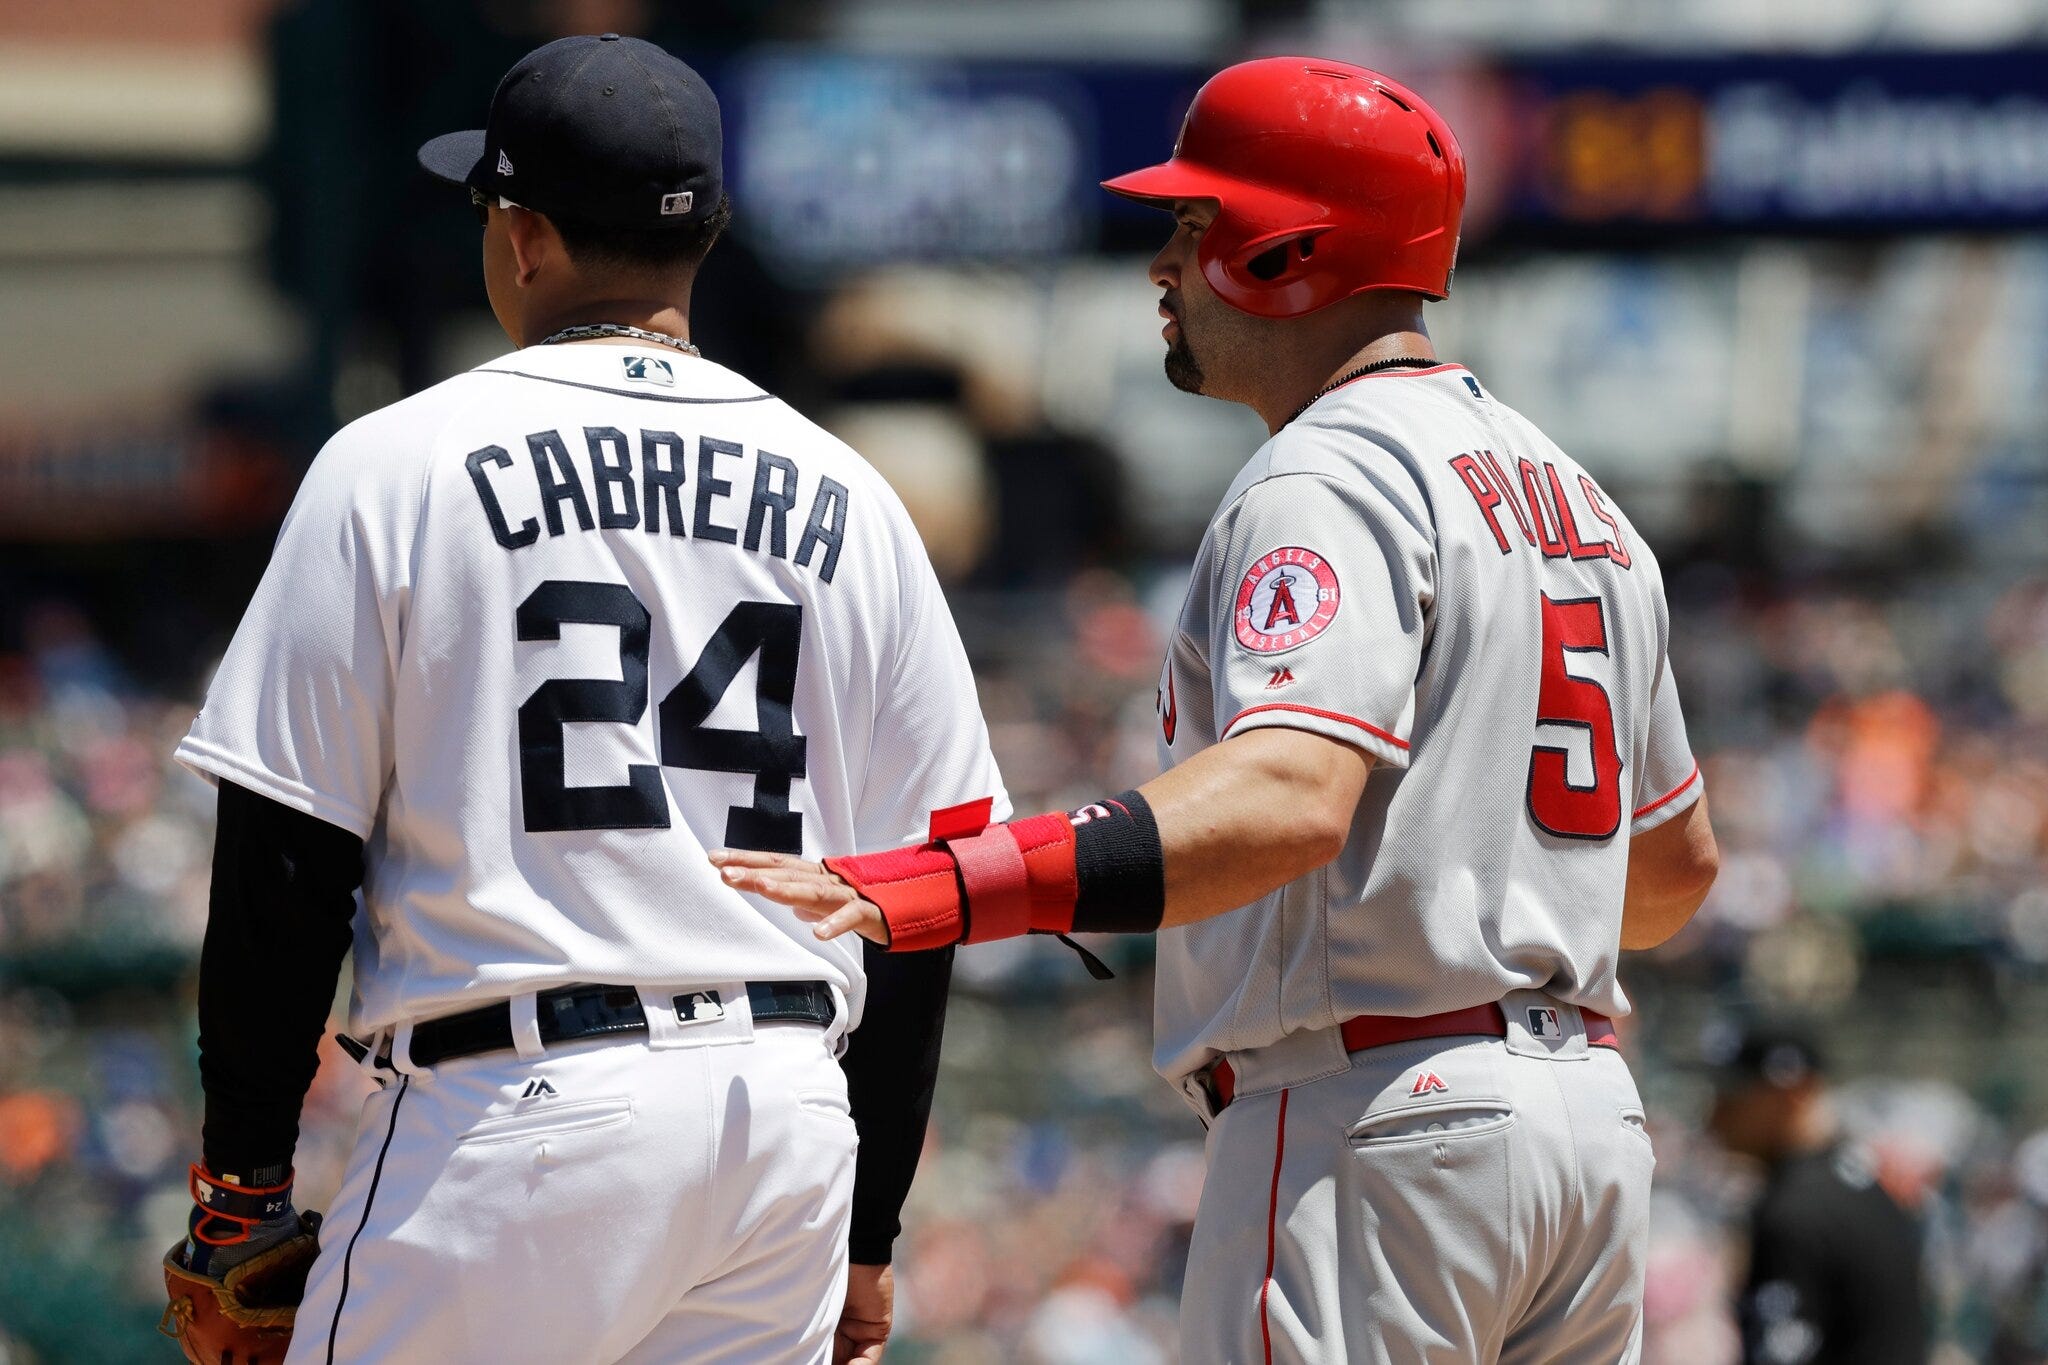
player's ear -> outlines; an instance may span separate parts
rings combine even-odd
[[[543,215],[521,207],[505,209],[508,242],[512,250],[516,282],[522,287],[528,286],[551,257],[560,257],[564,249],[559,235]]]

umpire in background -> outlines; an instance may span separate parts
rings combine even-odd
[[[1725,1148],[1764,1163],[1767,1181],[1752,1218],[1749,1268],[1737,1309],[1747,1365],[1920,1365],[1928,1356],[1920,1228],[1878,1183],[1872,1158],[1842,1137],[1827,1092],[1823,1062],[1814,1041],[1797,1029],[1775,1025],[1751,1029],[1723,1074],[1709,1126]]]

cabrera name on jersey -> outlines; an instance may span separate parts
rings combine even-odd
[[[471,451],[464,461],[495,540],[510,551],[537,544],[544,520],[550,538],[578,530],[638,530],[728,545],[743,542],[738,520],[743,519],[745,550],[789,559],[792,515],[800,517],[793,560],[829,584],[836,568],[847,525],[849,490],[828,474],[815,474],[807,491],[797,462],[773,452],[701,432],[692,440],[676,430],[642,428],[634,436],[613,426],[584,426],[579,433],[549,428],[523,435],[523,457],[496,443]],[[670,362],[625,356],[625,378],[668,373]],[[569,448],[580,440],[580,460]]]
[[[726,888],[703,855],[720,844],[819,855],[917,841],[930,809],[994,794],[1007,810],[964,653],[922,547],[895,493],[856,453],[735,373],[699,358],[600,344],[525,348],[350,424],[316,458],[284,523],[270,564],[177,757],[203,774],[232,781],[349,830],[367,841],[352,1025],[365,1031],[571,981],[671,986],[738,980],[829,979],[857,1018],[862,984],[858,944],[820,944],[792,913]]]

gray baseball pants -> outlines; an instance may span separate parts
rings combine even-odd
[[[1639,1360],[1653,1155],[1636,1086],[1619,1052],[1587,1045],[1578,1012],[1534,991],[1503,1000],[1510,1035],[1417,1040],[1349,1054],[1349,1067],[1296,1084],[1261,1087],[1261,1058],[1244,1057],[1238,1099],[1217,1117],[1208,1138],[1208,1175],[1193,1236],[1181,1309],[1183,1365],[1493,1365],[1608,1365]]]

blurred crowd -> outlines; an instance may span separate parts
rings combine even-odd
[[[1715,802],[1716,826],[1726,850],[1723,874],[1695,929],[1674,950],[1778,976],[1775,992],[1815,1005],[1835,1005],[1855,988],[1854,948],[1963,946],[2014,968],[2048,962],[2048,644],[2048,582],[2028,577],[1998,588],[1979,579],[1909,583],[1877,593],[1839,590],[1792,593],[1767,601],[1734,594],[1683,600],[1675,610],[1673,658]],[[1845,935],[1848,951],[1809,969],[1764,961],[1789,932]]]
[[[2048,1354],[2048,1110],[2034,1036],[2048,945],[2048,579],[1816,584],[1766,595],[1704,560],[1674,570],[1674,658],[1724,846],[1724,874],[1694,927],[1623,975],[1641,1009],[1629,1036],[1661,1154],[1648,1358],[1702,1365],[1734,1358],[1728,1301],[1750,1175],[1704,1137],[1705,1068],[1745,1002],[1808,1013],[1841,1042],[1848,1127],[1880,1154],[1886,1185],[1925,1220],[1944,1349],[1956,1360],[2039,1361]],[[139,679],[124,670],[75,608],[54,600],[31,610],[20,651],[0,656],[0,1327],[19,1340],[9,1360],[154,1358],[146,1332],[156,1257],[179,1230],[197,1128],[190,971],[204,927],[211,793],[168,760],[204,679]],[[1020,942],[964,954],[932,1141],[899,1248],[906,1360],[1139,1365],[1173,1360],[1174,1301],[1201,1182],[1200,1125],[1149,1071],[1148,948],[1141,941],[1096,942],[1121,979],[1098,985],[1057,946]],[[1164,564],[1148,574],[1089,569],[1047,589],[956,593],[994,742],[1020,809],[1052,807],[1141,780],[1153,769],[1153,685],[1179,575]],[[313,1202],[336,1182],[363,1080],[332,1057],[309,1106],[300,1177]],[[70,1304],[113,1257],[133,1312],[102,1317],[105,1342],[82,1349]]]
[[[194,710],[189,697],[158,695],[133,683],[76,610],[52,601],[29,612],[22,653],[0,656],[0,942],[12,958],[91,943],[195,947],[204,928],[211,802],[209,791],[166,760]]]

